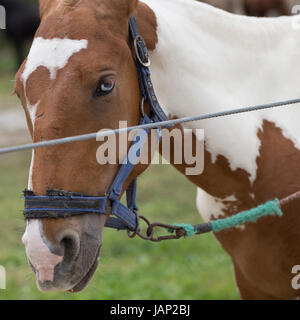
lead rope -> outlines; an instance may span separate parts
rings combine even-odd
[[[133,232],[127,231],[130,238],[137,236],[145,240],[156,242],[158,242],[166,240],[179,239],[183,237],[190,237],[211,232],[218,232],[231,229],[231,228],[240,226],[249,222],[255,222],[262,217],[271,216],[277,216],[281,217],[283,214],[282,207],[297,199],[300,199],[300,192],[297,192],[281,200],[276,199],[265,203],[255,208],[245,211],[239,213],[227,218],[215,220],[207,223],[195,225],[189,224],[176,224],[150,223],[148,219],[135,213],[137,218],[137,229]],[[154,233],[156,228],[166,229],[170,235],[154,237]],[[140,220],[143,220],[147,225],[146,234],[142,234],[140,230]]]

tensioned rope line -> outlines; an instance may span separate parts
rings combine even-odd
[[[0,155],[14,152],[18,152],[27,150],[53,146],[63,144],[88,140],[109,136],[115,134],[120,134],[136,130],[145,129],[151,129],[184,123],[210,119],[215,118],[238,114],[274,108],[291,105],[295,104],[300,103],[300,99],[295,99],[291,100],[259,105],[248,107],[231,110],[212,113],[196,116],[191,117],[187,117],[171,120],[134,126],[125,128],[121,128],[113,130],[100,131],[96,133],[85,134],[76,136],[57,139],[22,145],[10,147],[0,148]]]

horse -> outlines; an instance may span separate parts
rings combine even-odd
[[[4,7],[6,11],[6,31],[7,37],[12,44],[15,50],[17,59],[17,65],[16,69],[18,69],[24,60],[26,55],[25,50],[25,46],[26,40],[32,40],[40,22],[38,6],[34,5],[26,5],[20,1],[14,0],[0,0],[0,5]]]
[[[40,0],[41,23],[28,56],[15,76],[15,91],[22,102],[32,140],[36,142],[94,132],[106,128],[117,128],[120,119],[126,121],[128,126],[139,125],[141,113],[149,113],[149,100],[141,110],[141,96],[133,46],[129,36],[128,20],[133,15],[150,52],[152,81],[164,112],[171,118],[177,118],[227,110],[235,106],[254,105],[299,97],[299,59],[300,43],[297,17],[260,18],[235,15],[194,0],[87,0]],[[274,198],[280,199],[299,190],[300,183],[299,105],[287,108],[257,112],[182,124],[180,129],[205,129],[204,172],[199,175],[186,175],[187,162],[179,164],[171,157],[170,163],[197,187],[197,207],[205,222],[221,217],[228,217],[238,212],[247,210]],[[216,233],[215,236],[232,260],[236,283],[242,299],[297,299],[300,295],[299,289],[292,285],[294,267],[300,263],[299,247],[300,233],[299,199],[283,207],[283,217],[265,217],[256,222]],[[102,243],[102,233],[111,213],[107,208],[107,215],[90,214],[59,219],[29,219],[22,239],[29,263],[36,275],[38,288],[43,291],[67,291],[76,292],[84,289],[96,270]],[[119,163],[99,165],[95,156],[99,146],[99,141],[88,140],[33,150],[27,189],[42,198],[51,190],[68,190],[72,194],[98,197],[106,194],[120,167]],[[128,189],[134,179],[147,169],[149,164],[138,163],[127,178],[119,197]],[[193,134],[193,149],[203,140]]]
[[[292,10],[292,4],[288,3],[290,2],[286,0],[245,0],[244,5],[245,13],[250,16],[256,16],[261,17],[270,16],[291,15],[292,13],[291,8]]]

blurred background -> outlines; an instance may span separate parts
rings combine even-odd
[[[89,286],[81,293],[76,294],[64,293],[45,294],[38,291],[35,284],[35,278],[27,263],[24,249],[21,239],[25,226],[22,214],[23,203],[21,190],[26,189],[31,156],[31,152],[0,156],[0,264],[6,268],[7,276],[7,290],[0,290],[0,299],[239,299],[235,283],[230,259],[211,234],[199,237],[162,243],[150,243],[137,239],[129,239],[125,232],[105,230],[100,265]],[[0,0],[0,4],[7,9],[7,30],[0,30],[0,146],[6,146],[30,141],[23,112],[16,96],[10,96],[14,86],[14,74],[28,53],[34,33],[39,23],[38,0]],[[164,165],[154,165],[139,179],[138,201],[142,213],[152,221],[163,221],[167,223],[201,223],[195,204],[196,189],[187,179],[170,166]],[[206,0],[205,2],[235,13],[259,16],[274,16],[290,14],[293,5],[300,4],[300,1],[284,0]]]

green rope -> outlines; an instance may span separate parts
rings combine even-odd
[[[174,224],[175,227],[179,227],[185,230],[186,234],[185,233],[185,237],[191,237],[195,235],[196,233],[194,226],[190,224]],[[173,233],[176,231],[174,230],[169,230],[169,233]]]
[[[275,199],[257,207],[253,209],[239,213],[233,216],[228,218],[211,221],[212,229],[214,232],[218,232],[227,229],[241,225],[247,222],[256,222],[256,220],[264,216],[273,215],[283,216],[283,214],[280,208],[280,203],[278,199]]]
[[[265,216],[276,216],[274,215],[282,216],[283,213],[280,207],[280,202],[277,198],[276,200],[266,202],[266,203],[250,210],[242,212],[227,218],[213,221],[210,222],[212,227],[212,232],[219,232],[223,230],[232,228],[243,224],[247,222],[254,222],[258,219]],[[197,232],[194,226],[190,224],[174,224],[174,226],[184,229],[186,233],[185,237],[190,237],[194,236]],[[176,230],[169,230],[169,233],[174,233]]]

